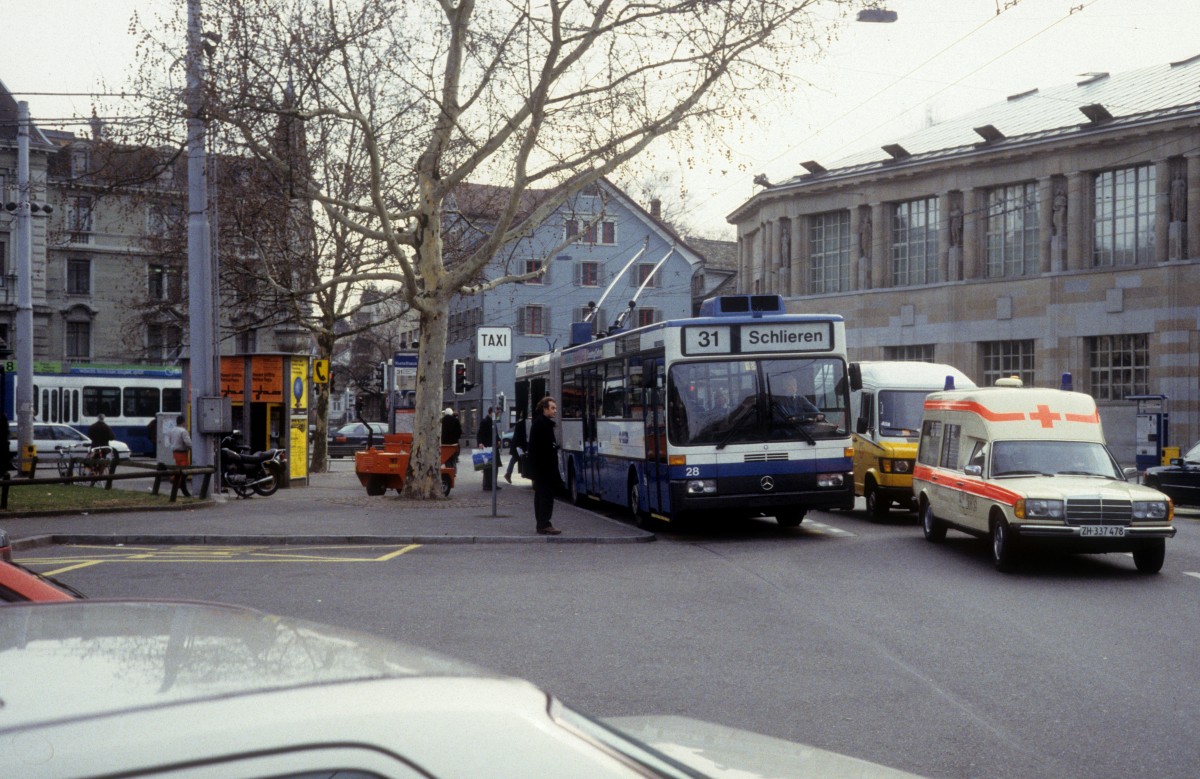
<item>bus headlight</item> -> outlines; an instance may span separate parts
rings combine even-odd
[[[1064,502],[1060,500],[1040,499],[1019,499],[1014,507],[1014,513],[1016,517],[1021,519],[1030,518],[1047,518],[1062,519],[1064,515]]]
[[[1162,520],[1167,519],[1169,515],[1168,504],[1163,501],[1134,501],[1132,504],[1132,517],[1136,520]]]
[[[817,473],[817,483],[818,487],[842,487],[845,483],[845,475],[841,473]]]
[[[715,479],[698,479],[686,481],[686,492],[690,495],[709,495],[717,493],[717,485]]]

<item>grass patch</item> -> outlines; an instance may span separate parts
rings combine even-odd
[[[197,503],[197,499],[178,496],[175,504],[170,503],[170,489],[169,485],[157,495],[144,491],[123,490],[114,485],[113,490],[106,490],[101,482],[93,487],[77,484],[26,485],[10,487],[7,511],[0,511],[0,517],[18,515],[35,511],[52,511],[66,513],[75,513],[103,509],[130,509],[152,507],[165,508],[173,505]]]

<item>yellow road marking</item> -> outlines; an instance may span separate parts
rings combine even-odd
[[[44,575],[49,576],[56,576],[67,572],[84,568],[99,564],[105,561],[99,560],[92,560],[69,566],[63,568],[45,572]]]
[[[18,561],[27,565],[67,565],[50,573],[58,573],[104,563],[184,562],[191,563],[355,563],[386,562],[413,550],[420,548],[421,544],[409,544],[376,556],[323,555],[313,553],[325,550],[373,549],[388,548],[378,545],[293,547],[294,551],[277,551],[278,547],[239,546],[235,547],[204,546],[142,547],[77,546],[63,548],[77,550],[104,550],[109,553],[102,556],[77,554],[63,557],[22,557]]]

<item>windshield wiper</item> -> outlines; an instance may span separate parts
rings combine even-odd
[[[1009,470],[994,474],[995,478],[1014,476],[1025,476],[1034,475],[1051,477],[1055,474],[1043,472],[1036,470]]]
[[[1063,470],[1056,472],[1060,475],[1069,475],[1090,476],[1102,478],[1115,478],[1110,474],[1104,474],[1081,470]]]

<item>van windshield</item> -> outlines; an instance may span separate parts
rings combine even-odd
[[[990,472],[993,477],[1010,477],[1034,475],[1056,476],[1063,475],[1094,476],[1103,478],[1124,480],[1123,472],[1104,445],[1096,442],[1060,441],[998,441],[993,446],[993,459]]]
[[[932,390],[885,390],[879,392],[878,398],[879,424],[879,435],[883,436],[915,438],[919,436],[925,398]]]

